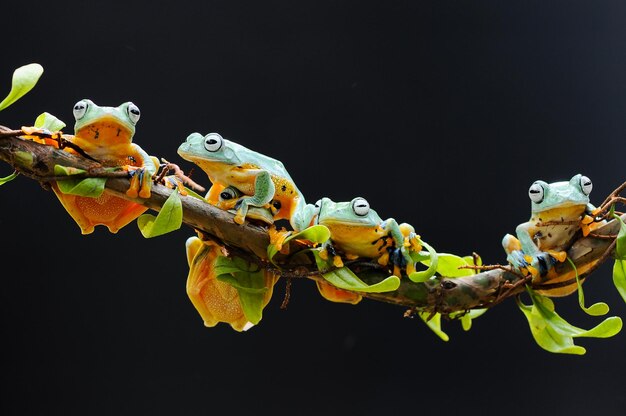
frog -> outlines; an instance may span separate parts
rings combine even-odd
[[[151,194],[151,178],[157,171],[159,165],[155,157],[149,155],[138,145],[132,142],[136,125],[140,117],[140,110],[135,104],[129,101],[116,107],[100,106],[88,99],[82,99],[73,106],[73,113],[75,118],[74,135],[69,137],[70,141],[91,157],[106,167],[120,167],[128,171],[131,177],[129,189],[125,193],[131,198],[149,198]],[[100,197],[94,198],[62,193],[57,184],[53,182],[52,189],[64,207],[80,227],[82,234],[89,234],[93,232],[96,225],[105,225],[111,233],[116,233],[123,227],[145,212],[148,208],[138,203],[113,195],[105,190]],[[68,147],[67,151],[74,153],[76,151]]]
[[[325,197],[316,202],[314,209],[310,211],[313,216],[312,223],[326,226],[330,232],[330,242],[323,249],[332,253],[336,250],[341,251],[347,259],[353,259],[361,257],[375,259],[382,265],[387,265],[391,260],[394,265],[406,267],[407,274],[414,272],[414,262],[409,254],[411,241],[417,242],[413,227],[405,223],[399,224],[394,218],[382,219],[365,198],[355,197],[351,201],[335,202],[329,198]],[[336,267],[342,267],[341,259],[335,255],[333,261]],[[417,243],[414,249],[421,250],[421,246]],[[327,256],[326,252],[322,251],[322,256]]]
[[[219,133],[213,132],[205,135],[195,132],[189,135],[179,147],[177,152],[184,159],[200,167],[207,175],[212,184],[206,196],[209,203],[217,205],[219,201],[219,196],[226,187],[233,187],[244,195],[236,201],[237,206],[234,221],[239,224],[244,224],[250,206],[269,208],[271,203],[275,211],[274,220],[287,219],[294,230],[302,230],[306,225],[303,213],[307,204],[304,197],[287,171],[282,162],[273,158],[249,149],[244,146],[224,138]]]
[[[371,208],[369,203],[365,198],[355,197],[351,201],[335,202],[325,196],[314,204],[308,204],[305,212],[310,225],[324,225],[330,230],[330,240],[321,247],[319,254],[322,259],[327,260],[329,253],[333,255],[333,266],[338,267],[343,267],[343,262],[337,251],[341,252],[346,259],[367,258],[374,259],[380,264],[385,266],[391,261],[394,265],[394,274],[401,275],[400,266],[405,266],[407,276],[415,271],[415,263],[409,254],[411,250],[420,251],[422,247],[413,227],[406,223],[399,224],[394,218],[383,220],[376,211]],[[355,304],[359,303],[362,298],[360,294],[340,289],[324,281],[316,281],[317,287],[321,295],[326,299],[333,302]]]
[[[575,175],[568,181],[561,181],[549,183],[542,180],[538,180],[532,183],[528,191],[531,202],[531,218],[526,222],[519,224],[516,228],[516,236],[507,233],[502,240],[502,245],[507,255],[508,262],[517,270],[532,277],[534,284],[556,277],[549,273],[557,262],[564,262],[567,258],[567,251],[580,231],[583,235],[587,235],[593,227],[595,208],[590,202],[590,195],[593,185],[589,178],[579,173]]]
[[[240,302],[238,290],[228,283],[218,280],[215,271],[215,265],[218,257],[224,255],[225,248],[213,240],[192,236],[186,240],[186,251],[189,269],[186,285],[186,292],[194,307],[199,314],[206,327],[215,327],[219,322],[228,323],[236,332],[244,332],[255,326],[246,317]],[[263,308],[268,304],[272,296],[273,288],[278,279],[278,275],[266,270],[264,274],[265,284],[267,289],[264,293],[261,303]]]

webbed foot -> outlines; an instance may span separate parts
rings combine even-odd
[[[134,198],[140,197],[141,198],[149,198],[151,194],[151,179],[146,173],[146,169],[142,167],[128,171],[131,177],[129,189],[126,192],[127,196]]]

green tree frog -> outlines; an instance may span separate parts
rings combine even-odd
[[[549,280],[558,288],[558,282],[552,279],[565,280],[569,279],[573,276],[554,276],[549,272],[557,261],[564,262],[567,257],[566,250],[570,247],[578,232],[582,230],[586,236],[591,228],[590,224],[594,219],[587,214],[593,215],[595,208],[588,200],[592,189],[592,182],[588,177],[578,174],[567,181],[549,183],[539,180],[535,181],[530,187],[528,193],[531,203],[531,216],[530,220],[517,226],[516,231],[517,238],[509,234],[502,239],[502,244],[507,254],[507,259],[513,267],[521,271],[532,275],[534,283]],[[576,286],[563,288],[548,293],[552,296],[564,296],[574,291]]]
[[[387,265],[390,259],[395,266],[406,267],[407,274],[414,272],[414,263],[409,254],[410,242],[415,242],[414,250],[421,251],[421,246],[417,241],[413,227],[407,224],[398,224],[394,218],[382,220],[375,210],[371,209],[367,200],[359,196],[350,201],[344,202],[335,202],[328,198],[323,198],[314,205],[314,209],[310,211],[313,216],[311,222],[326,226],[330,232],[330,243],[324,248],[332,252],[336,249],[342,252],[346,258],[351,259],[360,257],[376,259],[379,264]],[[341,259],[336,255],[334,261],[336,266],[341,267]]]
[[[128,170],[132,176],[130,186],[126,193],[132,198],[149,198],[151,191],[151,178],[158,169],[158,163],[139,146],[131,142],[140,116],[140,109],[131,102],[124,103],[117,107],[98,106],[92,100],[82,99],[74,105],[73,112],[75,119],[74,136],[71,136],[71,142],[78,146],[89,155],[108,167],[118,166]],[[61,193],[55,182],[52,188],[64,207],[77,223],[85,235],[93,232],[95,225],[105,225],[113,234],[147,210],[143,205],[114,196],[106,191],[98,198],[93,198]],[[72,148],[66,150],[73,152]]]
[[[248,207],[269,207],[270,202],[276,211],[275,220],[287,219],[295,230],[300,230],[306,226],[302,213],[306,205],[304,197],[280,161],[256,152],[234,142],[225,139],[217,133],[210,133],[204,136],[199,133],[191,133],[178,149],[178,153],[182,158],[199,166],[208,176],[212,185],[206,197],[209,203],[217,205],[220,193],[229,186],[234,188],[241,192],[244,196],[237,200],[237,212],[234,221],[242,225],[248,213]]]
[[[202,240],[195,236],[189,238],[186,243],[186,250],[189,267],[186,289],[189,298],[207,327],[214,327],[220,322],[228,323],[233,329],[239,332],[244,331],[252,327],[253,323],[247,319],[240,302],[240,297],[237,289],[228,283],[218,280],[215,271],[215,264],[219,256],[223,255],[223,247],[211,240]],[[266,270],[264,275],[266,290],[261,301],[262,307],[266,306],[271,298],[274,286],[279,276]]]

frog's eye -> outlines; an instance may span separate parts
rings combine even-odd
[[[220,194],[220,199],[225,200],[230,200],[235,198],[238,196],[236,191],[232,188],[225,188]]]
[[[368,214],[370,207],[369,203],[363,198],[355,198],[352,202],[352,208],[354,213],[359,216],[365,216]]]
[[[134,104],[130,102],[127,108],[128,116],[135,125],[138,121],[140,117],[140,111],[138,107]]]
[[[223,144],[223,138],[217,133],[209,133],[209,134],[205,136],[204,143],[204,145],[207,151],[211,152],[215,152],[219,150],[222,146]]]
[[[593,186],[592,182],[589,178],[585,176],[581,176],[580,181],[580,186],[582,190],[582,191],[585,195],[589,195],[591,193]]]
[[[81,100],[76,103],[73,108],[73,114],[76,120],[79,120],[84,117],[88,108],[88,104],[86,100]]]
[[[538,203],[542,202],[544,197],[544,190],[542,186],[538,183],[533,183],[529,189],[528,193],[530,198],[532,202]]]

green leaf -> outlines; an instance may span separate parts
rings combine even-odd
[[[185,191],[186,191],[188,195],[201,200],[205,202],[207,202],[206,198],[203,196],[197,193],[191,189],[187,187],[185,187]]]
[[[12,79],[12,88],[7,96],[0,104],[0,111],[8,107],[32,89],[39,79],[43,72],[43,67],[35,63],[25,65],[18,68],[14,71]]]
[[[14,171],[13,173],[5,177],[1,178],[0,179],[0,185],[2,185],[16,178],[19,174],[17,171]]]
[[[106,178],[91,178],[75,179],[67,178],[69,179],[57,180],[57,185],[62,193],[76,195],[95,198],[101,196],[104,191],[106,182]],[[56,176],[67,176],[78,175],[86,173],[85,170],[69,167],[59,165],[55,165],[54,172]]]
[[[322,274],[325,280],[337,287],[341,289],[369,293],[379,293],[395,291],[400,287],[400,278],[392,275],[381,281],[373,285],[369,285],[364,282],[347,267],[343,267],[327,273]]]
[[[52,132],[59,131],[63,129],[66,125],[66,124],[50,113],[45,112],[40,114],[35,121],[34,126],[40,128],[46,129]]]
[[[476,309],[470,310],[463,314],[460,319],[462,327],[465,331],[470,331],[472,324],[472,320],[477,318],[486,312],[488,308],[483,308],[481,309]],[[451,317],[455,316],[451,314]]]
[[[620,223],[620,229],[616,238],[615,257],[616,258],[613,269],[613,282],[623,300],[626,302],[626,225],[620,217],[614,214],[614,216]]]
[[[448,341],[449,337],[441,328],[441,313],[435,313],[430,320],[427,318],[431,316],[431,312],[418,312],[418,314],[422,320],[426,323],[429,328],[444,341]]]
[[[469,263],[462,257],[448,253],[438,253],[439,263],[436,270],[439,275],[450,278],[467,276],[474,275],[474,269],[461,269],[458,267],[472,265],[473,261]],[[423,262],[423,264],[429,265],[429,260]]]
[[[238,257],[231,257],[219,256],[216,260],[214,271],[217,279],[231,285],[237,290],[239,297],[239,301],[245,316],[253,324],[258,324],[262,318],[263,305],[266,293],[270,289],[265,286],[265,278],[263,270],[256,265],[248,262]]]
[[[283,245],[285,245],[290,241],[294,239],[301,239],[310,241],[314,243],[319,244],[326,242],[330,237],[330,231],[326,226],[322,225],[314,225],[303,230],[297,233],[292,234],[283,240]],[[270,244],[267,249],[268,259],[273,263],[272,258],[277,254],[279,250],[274,244]]]
[[[609,308],[607,304],[603,302],[599,302],[594,304],[587,308],[585,306],[585,302],[583,288],[578,275],[577,269],[573,261],[568,257],[566,258],[574,270],[577,284],[579,305],[583,311],[592,316],[601,316],[605,315],[609,312]]]
[[[143,214],[137,218],[137,224],[142,234],[146,238],[150,238],[162,235],[176,230],[181,227],[183,214],[182,205],[178,190],[174,190],[167,199],[156,217],[151,214]]]
[[[582,337],[607,338],[616,335],[622,329],[622,320],[618,317],[609,317],[590,330],[585,330],[571,325],[556,313],[552,300],[547,297],[537,294],[528,287],[527,290],[533,302],[532,306],[525,305],[517,298],[516,303],[528,320],[532,335],[539,346],[550,352],[582,355],[586,352],[585,348],[575,345],[573,338]]]
[[[416,259],[423,258],[421,253],[419,253],[414,257],[413,253],[410,254],[415,261],[419,261],[424,264],[424,262],[428,261],[429,266],[427,270],[415,272],[412,273],[408,276],[410,280],[416,283],[427,282],[436,272],[438,267],[439,261],[438,253],[428,244],[423,241],[420,241],[422,246],[426,248],[429,254],[428,256],[428,260],[418,260]]]
[[[380,293],[393,291],[398,289],[400,285],[400,279],[396,276],[391,276],[373,285],[369,285],[364,282],[347,267],[343,267],[322,274],[326,281],[337,287],[345,290],[369,293]],[[331,261],[322,259],[319,254],[319,250],[312,250],[318,269],[322,272],[333,267]]]

